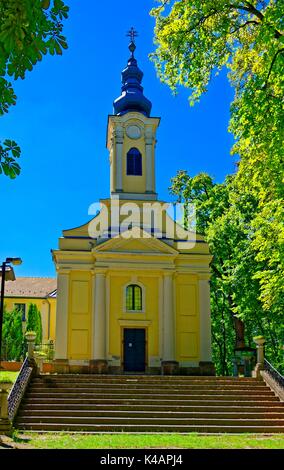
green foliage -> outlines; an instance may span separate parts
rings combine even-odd
[[[0,174],[4,173],[7,177],[8,176],[13,179],[20,174],[20,167],[15,158],[19,158],[21,151],[16,142],[7,139],[3,142],[2,146],[0,142]]]
[[[24,340],[22,326],[22,316],[21,312],[16,309],[11,312],[7,312],[4,310],[3,318],[2,345],[2,352],[3,356],[8,360],[15,360],[17,361],[22,359],[24,352]]]
[[[36,346],[35,349],[36,353],[42,355],[46,360],[47,361],[52,361],[54,358],[54,344],[53,340],[49,340],[48,342],[44,344],[40,344],[40,346]]]
[[[152,56],[160,78],[176,92],[180,85],[191,89],[190,101],[192,105],[206,92],[210,81],[224,65],[229,70],[228,77],[235,91],[235,95],[231,108],[231,118],[229,128],[236,139],[231,153],[239,155],[240,159],[237,172],[230,187],[230,201],[222,216],[212,223],[206,234],[208,240],[217,252],[224,250],[236,265],[231,265],[230,258],[224,260],[228,284],[232,290],[231,299],[233,311],[241,318],[246,318],[246,325],[256,325],[261,331],[263,327],[271,338],[265,352],[280,361],[279,343],[283,342],[283,321],[284,301],[284,184],[284,110],[283,106],[284,88],[284,57],[283,2],[275,0],[175,0],[159,0],[160,6],[151,11],[156,20],[155,30],[157,49]],[[215,197],[218,190],[223,198],[224,187],[222,185],[213,191]],[[223,209],[226,201],[217,201],[217,207]],[[200,221],[201,229],[205,231],[204,221]],[[202,210],[209,209],[204,202]]]
[[[35,332],[36,336],[35,344],[41,344],[42,340],[42,325],[41,314],[39,310],[35,304],[31,304],[29,305],[28,314],[28,318],[26,327],[26,331],[29,332]]]
[[[64,49],[67,49],[67,42],[62,33],[63,29],[63,20],[67,18],[69,9],[62,0],[1,0],[0,5],[0,116],[8,112],[10,107],[16,104],[16,96],[10,80],[24,79],[27,71],[32,71],[34,66],[48,53],[52,55],[62,55]],[[14,179],[20,172],[20,167],[14,160],[19,157],[20,150],[15,142],[6,140],[3,145],[9,148],[9,141],[13,148],[17,148],[17,155],[11,148],[12,157],[9,153],[11,149],[0,146],[0,172]]]

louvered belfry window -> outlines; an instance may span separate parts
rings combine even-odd
[[[137,148],[131,148],[127,154],[127,175],[141,176],[142,174],[142,156],[140,152]]]

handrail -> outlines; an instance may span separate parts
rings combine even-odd
[[[272,377],[280,386],[284,391],[284,376],[280,374],[280,372],[275,369],[267,360],[268,359],[264,359],[264,370],[272,376]]]
[[[11,422],[12,422],[17,412],[22,399],[28,384],[30,380],[35,366],[33,362],[27,357],[26,357],[23,363],[18,376],[8,396],[8,415]]]

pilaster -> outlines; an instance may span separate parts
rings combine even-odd
[[[173,273],[165,273],[164,276],[164,324],[163,359],[164,361],[175,360],[175,352],[174,329],[173,301]]]
[[[115,130],[115,137],[116,159],[116,188],[115,188],[117,192],[121,192],[123,184],[122,183],[122,172],[123,164],[122,166],[123,150],[123,127],[121,126],[117,126]]]
[[[57,296],[56,319],[56,331],[55,354],[55,360],[67,360],[68,356],[68,319],[69,297],[69,271],[63,270],[65,271],[59,271],[58,275],[57,288]]]
[[[199,299],[200,321],[200,362],[212,362],[211,336],[211,328],[210,305],[210,293],[209,276],[205,275],[201,275],[199,279]]]
[[[154,183],[153,166],[153,139],[154,141],[152,128],[146,128],[145,133],[145,137],[146,159],[146,192],[150,193],[154,192],[153,181]]]

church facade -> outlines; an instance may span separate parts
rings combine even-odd
[[[114,114],[109,116],[107,134],[110,168],[110,199],[101,200],[101,209],[89,223],[74,229],[64,230],[57,249],[52,252],[58,278],[57,287],[56,337],[55,344],[55,371],[62,372],[174,374],[214,375],[211,352],[210,290],[209,284],[211,256],[207,245],[201,236],[182,230],[164,209],[164,202],[158,200],[155,183],[155,159],[156,133],[161,119],[151,116],[151,102],[144,96],[141,84],[143,75],[134,56],[135,45],[132,40],[129,47],[131,55],[122,74],[122,94],[114,103]]]

